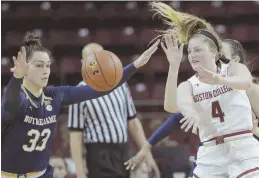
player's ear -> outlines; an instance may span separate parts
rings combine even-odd
[[[239,56],[235,56],[233,59],[233,61],[239,63],[240,61],[240,57]]]

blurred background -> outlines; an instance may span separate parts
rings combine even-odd
[[[82,80],[81,73],[81,50],[87,43],[94,42],[103,45],[105,49],[112,51],[120,58],[124,66],[135,60],[147,47],[148,43],[158,34],[154,30],[164,28],[163,24],[157,18],[153,18],[153,13],[148,11],[147,2],[132,1],[104,2],[54,2],[50,1],[40,2],[15,2],[1,1],[2,26],[1,67],[2,92],[11,77],[9,70],[12,65],[12,56],[16,55],[26,31],[32,31],[41,37],[44,46],[52,52],[54,59],[49,85],[76,85]],[[246,58],[249,68],[255,76],[259,77],[259,1],[229,2],[231,1],[193,2],[167,1],[169,5],[178,10],[191,13],[204,18],[212,23],[219,35],[223,38],[230,38],[240,41],[246,51]],[[163,52],[160,48],[152,58],[149,63],[128,81],[136,107],[143,124],[147,138],[170,115],[163,110],[164,91],[168,68],[168,62]],[[184,178],[189,170],[197,150],[198,139],[194,134],[182,132],[178,126],[171,136],[160,143],[154,150],[154,154],[161,170],[163,178]],[[67,117],[68,107],[63,107],[61,113],[62,120],[58,124],[58,131],[52,154],[66,159],[69,174],[73,177],[74,171],[70,156],[67,127]],[[187,79],[193,74],[190,66],[185,56],[181,66],[179,82]],[[134,144],[132,148],[134,153]]]

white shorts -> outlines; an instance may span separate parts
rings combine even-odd
[[[259,143],[252,135],[248,137],[241,139],[231,141],[216,145],[210,146],[201,146],[198,151],[197,158],[197,166],[194,170],[194,178],[259,178]]]

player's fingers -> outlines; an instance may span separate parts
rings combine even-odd
[[[187,115],[186,117],[185,117],[179,121],[181,122],[179,123],[182,123],[189,118],[188,117]]]
[[[132,158],[127,161],[123,163],[125,164],[123,165],[128,165],[131,161]]]
[[[203,72],[205,71],[203,71],[201,66],[200,65],[196,68],[199,73],[199,75],[203,75]]]
[[[155,53],[158,48],[159,47],[156,47],[153,49],[152,50],[149,54],[149,56],[151,56]]]
[[[16,70],[13,68],[11,68],[10,71],[13,72]]]
[[[160,42],[160,39],[159,39],[148,49],[151,49],[152,51],[152,49],[157,47]]]
[[[129,170],[131,167],[133,163],[131,162],[134,160],[130,160],[127,165],[126,170]]]
[[[22,60],[25,62],[26,60],[26,51],[24,46],[21,47]]]
[[[175,42],[174,44],[175,40],[174,42],[174,36],[170,35],[168,35],[168,39],[170,47],[171,48],[175,47]]]
[[[189,124],[190,120],[189,118],[188,120],[187,120],[182,124],[181,129],[183,129]]]
[[[134,161],[131,167],[131,171],[132,169],[133,171],[138,164],[138,162],[136,161]]]
[[[161,41],[161,46],[164,52],[166,53],[166,48],[163,41],[162,43]]]
[[[159,38],[149,49],[145,52],[147,56],[151,55],[152,54],[157,50],[159,42],[160,42]]]
[[[191,120],[185,129],[185,132],[188,132],[191,127],[193,126],[194,122],[194,120],[192,118]]]
[[[19,63],[22,59],[22,57],[21,52],[18,52],[17,62],[18,61]]]
[[[18,62],[15,56],[12,57],[15,67],[16,66],[18,65]]]
[[[172,38],[173,42],[174,47],[178,48],[178,44],[176,36],[173,36],[173,40]]]
[[[167,34],[165,37],[165,41],[167,49],[170,48],[170,44],[169,39]]]

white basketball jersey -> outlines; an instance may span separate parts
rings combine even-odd
[[[201,82],[195,74],[188,80],[192,85],[194,104],[200,115],[199,130],[200,141],[204,142],[216,136],[227,134],[244,130],[252,130],[252,117],[251,106],[245,90],[236,90],[226,86],[220,85],[212,85]],[[222,77],[227,76],[227,70],[229,65],[222,64],[219,73]]]

